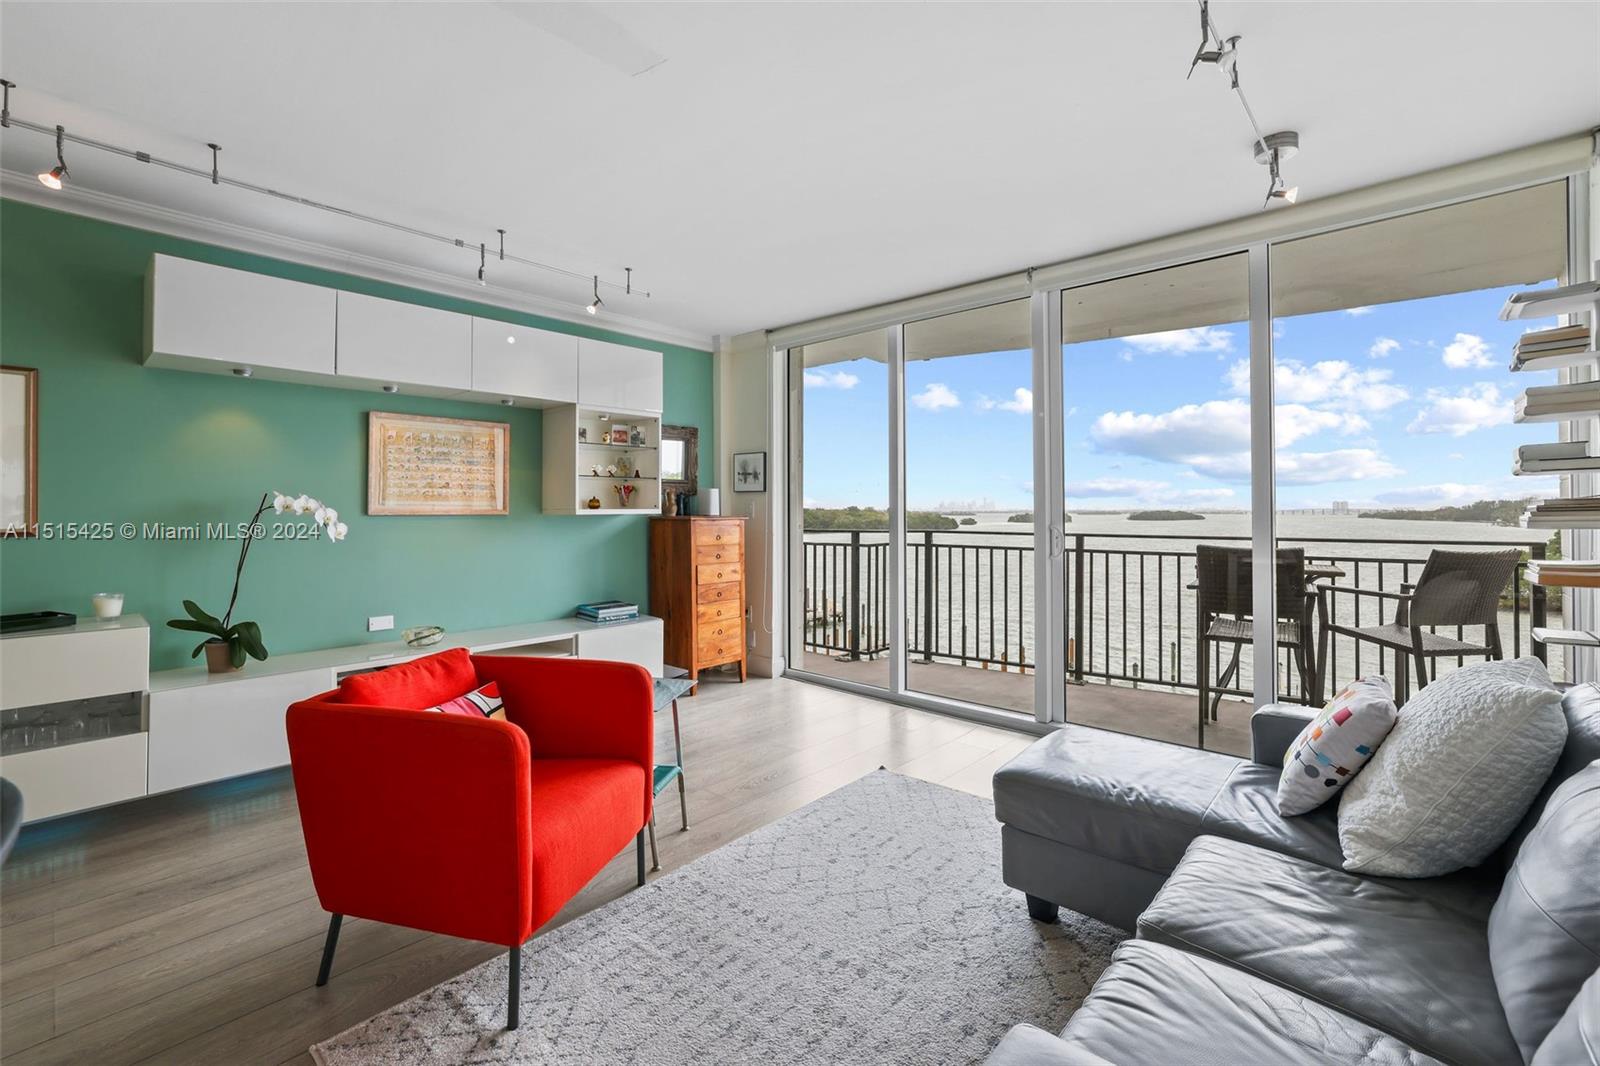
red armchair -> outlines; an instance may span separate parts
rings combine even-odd
[[[340,688],[290,706],[286,722],[292,769],[310,867],[321,905],[332,914],[317,982],[328,980],[341,922],[345,914],[506,946],[509,950],[508,1027],[517,1028],[521,945],[634,838],[641,887],[644,883],[644,833],[651,814],[654,753],[652,678],[638,665],[600,661],[476,656],[459,649],[346,680]],[[506,714],[505,721],[425,710],[491,682],[498,684]]]

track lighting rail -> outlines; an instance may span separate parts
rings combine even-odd
[[[337,215],[347,219],[381,227],[422,239],[466,249],[477,243],[480,248],[479,280],[482,284],[486,243],[460,239],[221,174],[218,164],[218,145],[207,144],[212,153],[212,164],[209,169],[192,166],[93,138],[67,132],[61,126],[40,124],[17,116],[9,110],[9,93],[15,84],[1,79],[5,95],[4,126],[52,137],[57,141],[59,170],[67,177],[65,162],[61,155],[62,144],[68,144],[99,151],[195,177],[212,184],[227,186]],[[579,281],[592,280],[596,302],[588,309],[594,314],[602,304],[598,298],[599,286],[604,285],[627,296],[650,297],[651,293],[631,285],[631,267],[624,283],[603,281],[597,275],[586,274],[504,251],[505,230],[498,230],[501,260]]]

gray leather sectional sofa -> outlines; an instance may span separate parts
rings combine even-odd
[[[1058,1036],[1029,1025],[1015,1025],[989,1057],[988,1066],[1347,1063],[1533,1064],[1537,1066],[1600,1066],[1600,688],[1582,684],[1564,694],[1569,736],[1556,770],[1510,841],[1484,865],[1444,877],[1417,880],[1364,877],[1342,871],[1334,802],[1298,818],[1276,812],[1276,787],[1284,751],[1312,712],[1285,704],[1255,712],[1251,761],[1071,725],[1039,741],[994,775],[995,804],[1002,831],[1005,882],[1025,892],[1032,917],[1051,922],[1062,905],[1134,932]]]

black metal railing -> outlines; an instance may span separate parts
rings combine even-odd
[[[1116,533],[1067,535],[1065,549],[1067,668],[1070,680],[1194,690],[1199,686],[1195,551],[1169,541],[1248,542],[1248,537]],[[906,633],[908,657],[914,661],[1030,671],[1035,667],[1032,530],[940,531],[908,531],[906,550]],[[855,661],[888,653],[889,544],[886,532],[807,530],[804,538],[806,650]],[[1280,544],[1305,547],[1307,563],[1340,569],[1336,584],[1391,592],[1415,580],[1431,547],[1508,547],[1505,541],[1372,540],[1361,546],[1347,538],[1280,538]],[[1508,655],[1545,654],[1528,631],[1546,623],[1546,589],[1527,584],[1521,562],[1502,596],[1502,638]],[[1391,651],[1336,634],[1329,644],[1324,692],[1364,672],[1394,670]],[[1369,597],[1335,596],[1336,621],[1357,627],[1392,620],[1393,605]],[[1304,697],[1302,679],[1287,648],[1278,660],[1280,694],[1291,700]],[[1251,659],[1246,647],[1240,679],[1225,691],[1243,695]],[[1375,546],[1417,548],[1416,556],[1391,557],[1372,551]],[[1545,542],[1511,542],[1536,559],[1546,558]]]

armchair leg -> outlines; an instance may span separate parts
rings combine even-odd
[[[680,796],[680,804],[682,820],[682,831],[688,831],[689,827],[689,821],[687,815],[687,810],[685,780],[684,773],[680,770],[677,783]]]
[[[317,987],[325,986],[329,978],[342,921],[342,914],[332,913],[316,982]]]
[[[656,826],[656,818],[653,810],[648,830],[651,858],[651,872],[660,870],[655,830]]]
[[[645,828],[641,828],[636,839],[637,871],[637,885],[642,888],[646,882],[645,847],[645,840],[646,832]]]
[[[509,964],[507,1030],[516,1030],[519,1026],[521,959],[521,945],[509,947]]]

